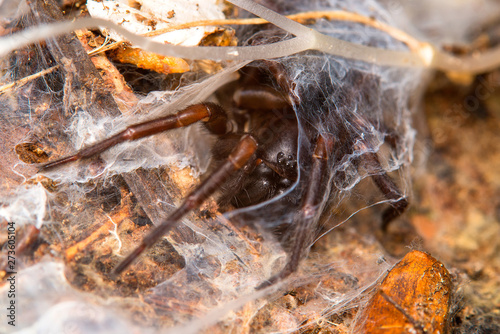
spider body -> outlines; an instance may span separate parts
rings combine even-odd
[[[266,63],[257,70],[242,71],[241,88],[232,92],[238,112],[229,114],[221,107],[212,103],[197,104],[166,117],[134,125],[103,141],[83,149],[75,154],[44,165],[42,169],[52,168],[73,161],[92,157],[123,141],[133,140],[201,121],[218,139],[212,150],[213,168],[202,183],[188,195],[180,207],[143,239],[142,243],[115,268],[115,275],[120,273],[147,248],[154,244],[189,212],[198,207],[210,196],[217,191],[221,193],[219,203],[224,207],[230,204],[238,208],[259,204],[279,196],[277,200],[269,201],[266,207],[270,214],[282,218],[283,222],[272,227],[282,233],[281,240],[289,252],[288,262],[281,271],[258,287],[263,288],[293,273],[313,240],[320,214],[333,188],[338,192],[351,172],[338,166],[347,165],[368,170],[377,186],[392,205],[384,214],[383,221],[385,225],[404,211],[407,205],[407,200],[381,166],[377,157],[376,150],[366,138],[372,124],[359,114],[349,109],[370,102],[360,93],[368,85],[374,84],[370,76],[357,71],[349,71],[344,78],[350,84],[341,86],[335,85],[327,72],[319,73],[320,85],[313,87],[302,86],[297,89],[280,63]],[[333,98],[343,101],[340,108],[333,108],[326,102]]]
[[[222,207],[229,203],[238,208],[245,207],[263,202],[281,194],[291,187],[297,178],[297,145],[298,129],[295,115],[289,105],[282,106],[278,109],[274,108],[264,108],[254,109],[252,105],[245,107],[248,118],[243,124],[238,125],[238,129],[244,129],[240,132],[228,134],[220,137],[212,149],[213,165],[217,166],[225,159],[244,133],[248,132],[254,136],[258,143],[258,148],[255,154],[255,159],[249,161],[238,176],[231,178],[224,187],[219,203]]]

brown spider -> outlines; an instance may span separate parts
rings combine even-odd
[[[74,154],[43,165],[40,170],[47,170],[77,160],[91,158],[120,143],[145,137],[198,122],[202,122],[209,131],[219,137],[212,149],[213,165],[212,172],[189,194],[181,205],[165,220],[143,239],[141,244],[114,269],[114,274],[119,275],[146,249],[155,243],[175,226],[190,211],[197,208],[217,190],[222,189],[219,203],[223,206],[230,204],[237,208],[250,206],[268,201],[265,208],[281,216],[284,223],[280,226],[275,226],[276,231],[287,231],[281,240],[285,244],[290,244],[288,260],[283,269],[258,287],[263,288],[287,277],[297,269],[300,260],[313,240],[320,214],[333,189],[346,182],[348,171],[339,167],[348,164],[356,169],[363,167],[391,205],[384,213],[382,219],[383,227],[403,212],[409,202],[382,167],[369,135],[375,127],[370,120],[353,111],[357,108],[370,108],[370,96],[363,92],[377,87],[378,81],[373,75],[354,70],[348,71],[339,86],[331,77],[331,73],[320,69],[316,72],[316,86],[296,85],[289,79],[291,75],[279,62],[268,61],[257,63],[242,70],[238,89],[233,89],[234,103],[240,112],[227,113],[222,107],[211,102],[193,105],[172,115],[133,125],[111,137],[81,150]],[[324,101],[335,98],[339,101],[335,109]],[[292,216],[286,216],[282,212],[292,212]]]

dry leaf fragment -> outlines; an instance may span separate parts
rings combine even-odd
[[[380,333],[388,334],[393,333],[447,333],[452,284],[449,273],[444,265],[428,254],[420,251],[412,251],[392,268],[366,307],[362,310],[354,329],[354,333],[369,333],[373,334]]]
[[[118,48],[114,54],[114,58],[120,62],[134,64],[140,68],[151,70],[160,73],[168,74],[173,73],[183,73],[189,71],[190,67],[186,61],[180,58],[168,57],[145,51],[141,49],[124,47],[125,48]]]

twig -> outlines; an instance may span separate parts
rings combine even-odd
[[[120,209],[115,213],[108,217],[108,219],[95,231],[91,233],[91,235],[75,244],[67,249],[66,248],[65,254],[66,260],[69,261],[73,259],[75,255],[79,253],[87,247],[92,243],[110,234],[110,231],[116,226],[120,225],[126,218],[130,217],[130,207],[131,203],[130,198],[131,195],[127,195],[122,201]]]
[[[313,11],[309,12],[304,12],[286,16],[287,18],[300,23],[310,20],[315,20],[323,18],[332,21],[347,21],[359,23],[372,27],[387,33],[394,38],[406,44],[413,51],[420,49],[423,43],[401,30],[376,20],[373,18],[364,16],[356,13],[345,11]],[[151,37],[174,31],[196,27],[205,26],[241,25],[260,25],[270,23],[266,20],[261,18],[252,18],[248,19],[234,19],[212,20],[203,20],[174,25],[143,34],[141,36]]]
[[[51,73],[60,67],[60,65],[56,65],[31,75],[25,77],[8,84],[1,86],[0,87],[0,94],[4,93],[8,89],[20,87],[33,80],[43,76],[47,74]]]

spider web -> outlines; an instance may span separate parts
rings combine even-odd
[[[0,95],[2,132],[12,134],[1,139],[6,154],[1,166],[2,217],[20,226],[34,224],[41,229],[45,251],[19,259],[19,330],[25,333],[51,330],[60,333],[75,327],[84,332],[111,333],[171,331],[196,333],[202,330],[245,332],[254,327],[263,332],[292,332],[310,325],[303,318],[327,318],[330,314],[350,311],[359,305],[365,292],[390,265],[382,260],[383,249],[372,239],[348,228],[328,234],[328,242],[335,245],[335,251],[325,254],[315,250],[288,283],[313,302],[300,307],[287,304],[300,300],[272,293],[281,285],[257,293],[253,288],[280,269],[287,259],[283,247],[268,231],[274,227],[292,222],[303,190],[293,186],[285,195],[294,200],[284,209],[277,198],[254,207],[231,211],[218,216],[213,200],[204,205],[200,214],[191,214],[163,241],[140,260],[120,286],[114,285],[107,275],[117,259],[126,254],[143,235],[142,220],[158,224],[171,211],[209,166],[209,147],[214,140],[198,126],[119,146],[102,155],[101,161],[79,163],[46,174],[47,179],[32,181],[37,169],[32,164],[20,162],[14,148],[23,142],[35,143],[49,154],[63,155],[115,133],[130,124],[174,112],[190,104],[214,99],[213,93],[236,78],[237,72],[246,62],[221,63],[221,70],[213,74],[186,74],[179,76],[180,86],[174,90],[148,92],[131,107],[123,96],[114,99],[112,108],[103,87],[86,85],[76,74],[78,63],[55,59],[53,49],[64,49],[62,41],[55,39],[19,50],[2,58],[2,85],[59,65],[49,73]],[[324,231],[358,218],[377,225],[385,200],[368,176],[387,171],[397,182],[404,195],[411,195],[409,172],[416,135],[412,122],[428,74],[420,69],[384,67],[308,51],[272,61],[281,64],[295,85],[287,93],[295,97],[294,110],[299,122],[299,161],[313,152],[313,133],[348,133],[350,143],[362,143],[363,148],[346,151],[329,164],[329,193],[322,201],[317,230],[311,231],[311,243]],[[368,1],[276,1],[265,3],[283,14],[314,10],[347,9],[395,26],[405,6]],[[407,50],[407,46],[380,31],[360,24],[319,19],[311,27],[325,34],[360,44],[391,50]],[[241,44],[257,38],[263,43],[288,35],[273,28],[258,29],[245,27],[235,29]],[[109,233],[68,261],[66,251],[107,223]],[[373,172],[360,168],[357,161],[369,152],[378,153],[382,168]],[[25,11],[19,27],[39,25],[44,19],[40,11]],[[17,20],[2,15],[3,26],[15,30]],[[2,287],[1,304],[6,306],[5,291]],[[360,212],[374,206],[375,210],[368,215]],[[425,34],[413,24],[410,30]],[[0,332],[11,330],[2,323]],[[130,218],[120,218],[125,210]],[[31,148],[24,153],[39,152]]]

